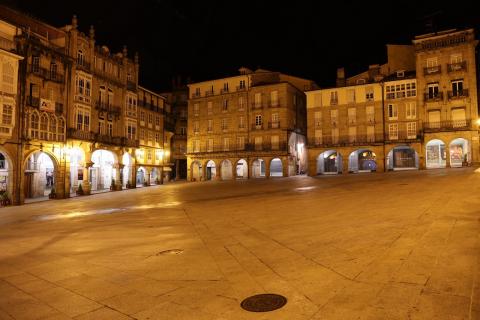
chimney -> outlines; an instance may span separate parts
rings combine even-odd
[[[343,67],[337,69],[337,73],[336,86],[338,87],[342,87],[346,86],[345,72],[345,68]]]
[[[380,65],[378,64],[372,64],[374,65],[369,65],[368,76],[369,74],[369,79],[370,81],[374,81],[380,74]]]

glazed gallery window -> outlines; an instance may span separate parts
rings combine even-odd
[[[406,113],[406,118],[409,119],[415,119],[416,117],[416,102],[405,103]]]
[[[431,83],[427,84],[427,88],[428,92],[427,91],[428,97],[429,99],[433,99],[439,97],[439,85],[436,81],[436,83]]]
[[[416,122],[410,122],[408,123],[407,124],[407,138],[410,139],[415,139],[416,137],[417,130],[416,129]]]
[[[322,123],[322,112],[320,111],[315,111],[314,114],[314,123],[315,127],[321,127]]]
[[[207,104],[207,114],[209,115],[213,114],[213,105],[212,101],[208,101]],[[198,115],[198,112],[197,113]]]
[[[398,138],[398,124],[394,123],[396,124],[389,124],[389,139],[392,140],[397,140]]]
[[[452,96],[462,96],[463,94],[463,79],[458,79],[460,80],[455,80],[451,81],[452,91]]]
[[[13,106],[8,104],[3,104],[2,115],[2,125],[8,125],[6,126],[13,125]]]
[[[33,139],[38,139],[39,137],[39,132],[40,118],[38,114],[38,113],[35,112],[31,114],[30,119],[30,137]]]
[[[132,121],[128,121],[127,123],[126,134],[128,139],[132,140],[136,140],[136,132],[137,128],[136,123]]]
[[[14,89],[13,90],[14,84],[14,69],[10,62],[4,62],[2,66],[2,79],[3,83],[2,87],[5,92],[13,93]]]
[[[77,108],[76,113],[76,126],[77,130],[89,131],[90,129],[90,111],[86,109]]]
[[[394,120],[398,118],[398,110],[397,105],[391,104],[389,104],[387,108],[388,108],[388,114],[389,120]]]

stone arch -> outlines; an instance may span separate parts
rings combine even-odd
[[[0,146],[0,192],[5,192],[10,200],[12,200],[13,192],[13,172],[14,168],[13,163],[9,154],[4,148]]]
[[[425,145],[425,155],[426,167],[427,169],[438,168],[445,168],[447,159],[447,151],[446,146],[443,140],[437,139],[430,139]]]
[[[39,198],[48,197],[53,191],[56,193],[63,193],[63,182],[59,177],[59,161],[55,155],[55,154],[46,150],[35,149],[26,154],[22,168],[24,173],[23,192],[24,198],[28,199],[33,198]]]
[[[260,158],[259,158],[252,160],[250,168],[251,168],[251,176],[252,178],[256,178],[265,177],[266,175],[266,164],[264,160]]]
[[[205,180],[213,180],[216,178],[217,172],[217,166],[214,160],[207,160],[205,164],[205,169],[206,167],[205,174]]]
[[[450,140],[448,148],[449,148],[450,167],[460,167],[468,165],[471,161],[471,147],[468,139],[461,137]]]
[[[337,174],[342,172],[343,166],[342,160],[343,158],[341,154],[336,150],[327,150],[317,155],[317,174]]]
[[[147,176],[149,173],[147,169],[143,166],[141,166],[137,168],[136,173],[136,186],[138,187],[142,187],[146,184],[148,183]]]
[[[91,156],[91,160],[93,164],[90,169],[91,189],[92,191],[99,190],[109,190],[116,177],[116,167],[118,164],[118,155],[114,152],[110,150],[104,149],[97,149],[92,152]]]
[[[372,150],[368,149],[359,149],[350,153],[348,161],[349,165],[348,171],[355,173],[361,172],[372,172],[377,170],[376,155]]]
[[[232,162],[228,159],[224,159],[220,164],[220,175],[222,180],[229,180],[233,179]]]
[[[198,181],[203,180],[203,169],[202,165],[200,161],[195,160],[195,161],[192,162],[190,166],[191,174],[191,181]]]
[[[415,170],[419,168],[419,158],[418,154],[416,150],[410,146],[406,145],[398,145],[390,149],[390,150],[387,154],[386,165],[388,170],[392,170],[396,171],[403,170]]]
[[[248,177],[249,169],[248,162],[244,159],[239,159],[236,163],[236,177],[239,179],[247,179]]]
[[[271,159],[269,168],[270,172],[270,177],[283,177],[283,173],[284,167],[283,161],[279,158],[278,157],[276,158]]]

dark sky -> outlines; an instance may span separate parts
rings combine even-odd
[[[245,66],[254,69],[258,67],[279,71],[315,80],[321,86],[334,85],[337,67],[346,66],[347,76],[367,68],[368,64],[385,62],[385,43],[409,44],[413,35],[424,33],[425,28],[424,17],[437,12],[435,23],[438,29],[457,27],[480,27],[480,16],[475,8],[474,1],[381,1],[289,1],[287,5],[279,1],[230,1],[135,0],[124,5],[124,1],[86,0],[78,1],[62,0],[0,0],[1,2],[17,8],[55,26],[62,26],[70,23],[72,14],[77,14],[81,31],[87,32],[91,24],[95,25],[97,44],[106,45],[116,53],[126,44],[131,55],[137,50],[140,54],[141,72],[140,76],[142,85],[153,90],[164,91],[170,88],[171,78],[175,75],[190,76],[193,81],[199,81],[237,74],[238,67]]]

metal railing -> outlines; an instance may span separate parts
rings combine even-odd
[[[462,71],[466,71],[467,65],[466,61],[462,61],[462,62],[447,64],[447,71],[449,72]]]
[[[229,92],[229,88],[224,88],[220,89],[220,94],[228,93]]]
[[[93,141],[95,137],[94,133],[89,131],[80,130],[75,128],[68,128],[67,131],[67,138],[82,140]]]
[[[252,124],[251,129],[252,130],[262,130],[263,128],[263,124],[258,125],[254,124]]]
[[[107,104],[107,103],[99,101],[96,101],[95,105],[95,109],[116,115],[120,115],[121,113],[121,107],[110,105]]]
[[[81,60],[77,59],[77,65],[76,63],[77,69],[81,69],[88,72],[90,71],[91,63],[84,60]]]
[[[189,150],[189,153],[206,153],[229,152],[238,152],[259,151],[266,152],[279,151],[283,151],[283,152],[287,151],[288,146],[286,142],[280,142],[277,144],[267,143],[257,144],[253,143],[237,144],[233,144],[228,146],[228,148],[222,145],[217,145],[212,146],[204,145],[200,146],[197,150],[192,150],[194,149]]]
[[[276,121],[272,122],[269,122],[268,124],[268,128],[271,129],[279,129],[280,127],[280,121]]]
[[[236,89],[236,91],[245,91],[246,89],[246,87],[244,86],[237,86]]]
[[[252,109],[262,109],[263,107],[263,103],[261,102],[252,102]]]
[[[440,74],[441,72],[441,65],[436,66],[426,67],[424,69],[424,75],[429,75]]]
[[[29,67],[29,72],[39,76],[45,79],[46,80],[62,83],[64,82],[64,76],[58,72],[54,72],[45,68],[42,68],[38,66],[30,64]]]
[[[435,93],[424,93],[424,100],[430,102],[439,101],[443,100],[443,92],[439,91],[438,92],[434,94]]]
[[[463,120],[450,120],[434,122],[425,122],[423,126],[425,132],[449,131],[462,130],[470,130],[472,122],[471,119],[465,119]]]
[[[469,96],[469,92],[468,89],[461,89],[463,90],[451,91],[447,91],[448,99],[457,99],[464,98]]]

